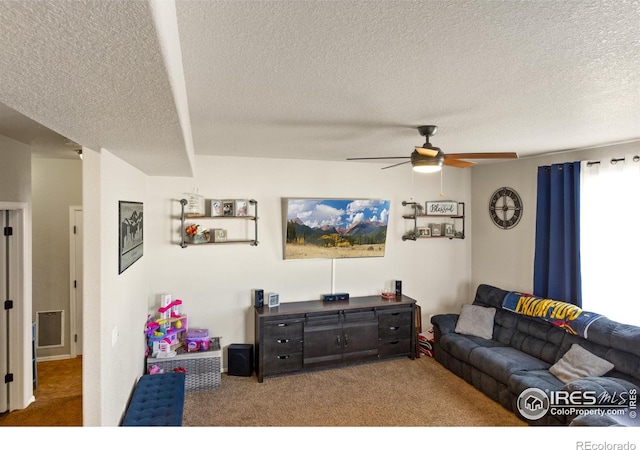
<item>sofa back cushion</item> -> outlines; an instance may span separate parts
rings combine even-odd
[[[538,320],[525,317],[503,310],[498,310],[495,317],[494,338],[505,344],[538,358],[552,365],[556,360],[565,332],[558,328]]]
[[[487,285],[479,285],[473,304],[482,306],[496,308],[493,337],[500,342],[536,357],[550,364],[555,364],[565,331],[539,319],[524,316],[502,309],[502,302],[508,291]]]

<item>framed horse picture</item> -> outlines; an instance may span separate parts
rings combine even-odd
[[[139,202],[123,201],[119,201],[119,274],[120,274],[143,256],[143,203]]]

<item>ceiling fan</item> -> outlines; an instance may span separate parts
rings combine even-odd
[[[347,158],[347,160],[371,160],[394,159],[407,159],[409,160],[382,168],[387,169],[411,162],[414,171],[422,173],[428,173],[440,171],[443,164],[451,167],[462,168],[470,167],[477,164],[467,159],[513,159],[518,158],[517,153],[510,152],[472,153],[464,153],[446,154],[439,148],[434,146],[429,142],[429,138],[437,132],[437,126],[431,125],[418,127],[419,134],[426,137],[426,142],[420,147],[416,147],[409,157],[380,157],[358,158]]]

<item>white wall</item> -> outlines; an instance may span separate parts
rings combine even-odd
[[[37,311],[64,310],[65,327],[64,347],[38,349],[38,357],[70,355],[70,298],[69,207],[82,204],[82,164],[80,159],[62,159],[32,158],[32,189],[33,245],[33,321],[35,321]]]
[[[145,240],[143,257],[122,273],[118,275],[118,251],[119,227],[118,204],[119,200],[143,202],[147,206],[147,176],[105,150],[98,151],[83,148],[83,159],[84,257],[84,300],[83,413],[84,426],[115,426],[119,424],[132,389],[144,369],[144,328],[146,320],[149,291],[148,269],[150,265],[149,245]],[[112,335],[115,329],[118,335],[116,344],[112,345]],[[148,219],[145,208],[145,234]]]
[[[22,202],[31,203],[31,150],[29,146],[1,135],[0,136],[0,201]]]
[[[282,260],[283,227],[281,199],[287,197],[383,198],[392,201],[385,257],[335,260],[335,291],[347,291],[353,296],[375,294],[395,279],[403,279],[403,292],[416,299],[422,308],[424,322],[433,314],[456,309],[468,298],[471,270],[470,261],[471,233],[463,240],[438,239],[403,242],[401,238],[411,223],[401,218],[405,210],[401,202],[414,196],[416,201],[440,200],[440,174],[412,175],[409,165],[383,171],[381,164],[219,157],[197,157],[195,178],[149,178],[149,202],[145,209],[145,251],[148,256],[150,286],[153,294],[150,311],[157,309],[156,294],[169,293],[183,301],[183,309],[190,316],[189,325],[209,329],[211,335],[222,336],[223,347],[233,343],[254,343],[251,289],[258,288],[280,293],[281,302],[319,299],[321,294],[331,292],[332,260]],[[245,244],[179,248],[179,200],[195,189],[208,198],[253,198],[259,202],[259,245],[255,247]],[[465,170],[444,168],[444,198],[469,202],[470,172]]]
[[[537,168],[544,165],[585,160],[602,160],[605,164],[613,157],[619,157],[631,152],[640,152],[640,143],[631,143],[606,147],[528,158],[498,164],[482,165],[473,168],[471,179],[473,230],[474,239],[472,243],[472,284],[476,286],[482,282],[509,290],[533,292],[533,276],[537,182]],[[523,204],[523,215],[521,221],[515,228],[508,230],[498,229],[489,218],[489,199],[496,189],[504,186],[512,187],[520,194]]]

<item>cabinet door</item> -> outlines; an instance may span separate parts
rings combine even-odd
[[[342,329],[342,322],[339,313],[317,316],[308,316],[304,328],[303,363],[304,368],[309,368],[335,364],[339,364],[342,360],[342,348],[343,344]]]
[[[343,361],[346,362],[371,358],[377,358],[378,354],[378,320],[375,311],[368,311],[366,312],[356,312],[352,313],[346,312],[344,316],[343,331]]]

